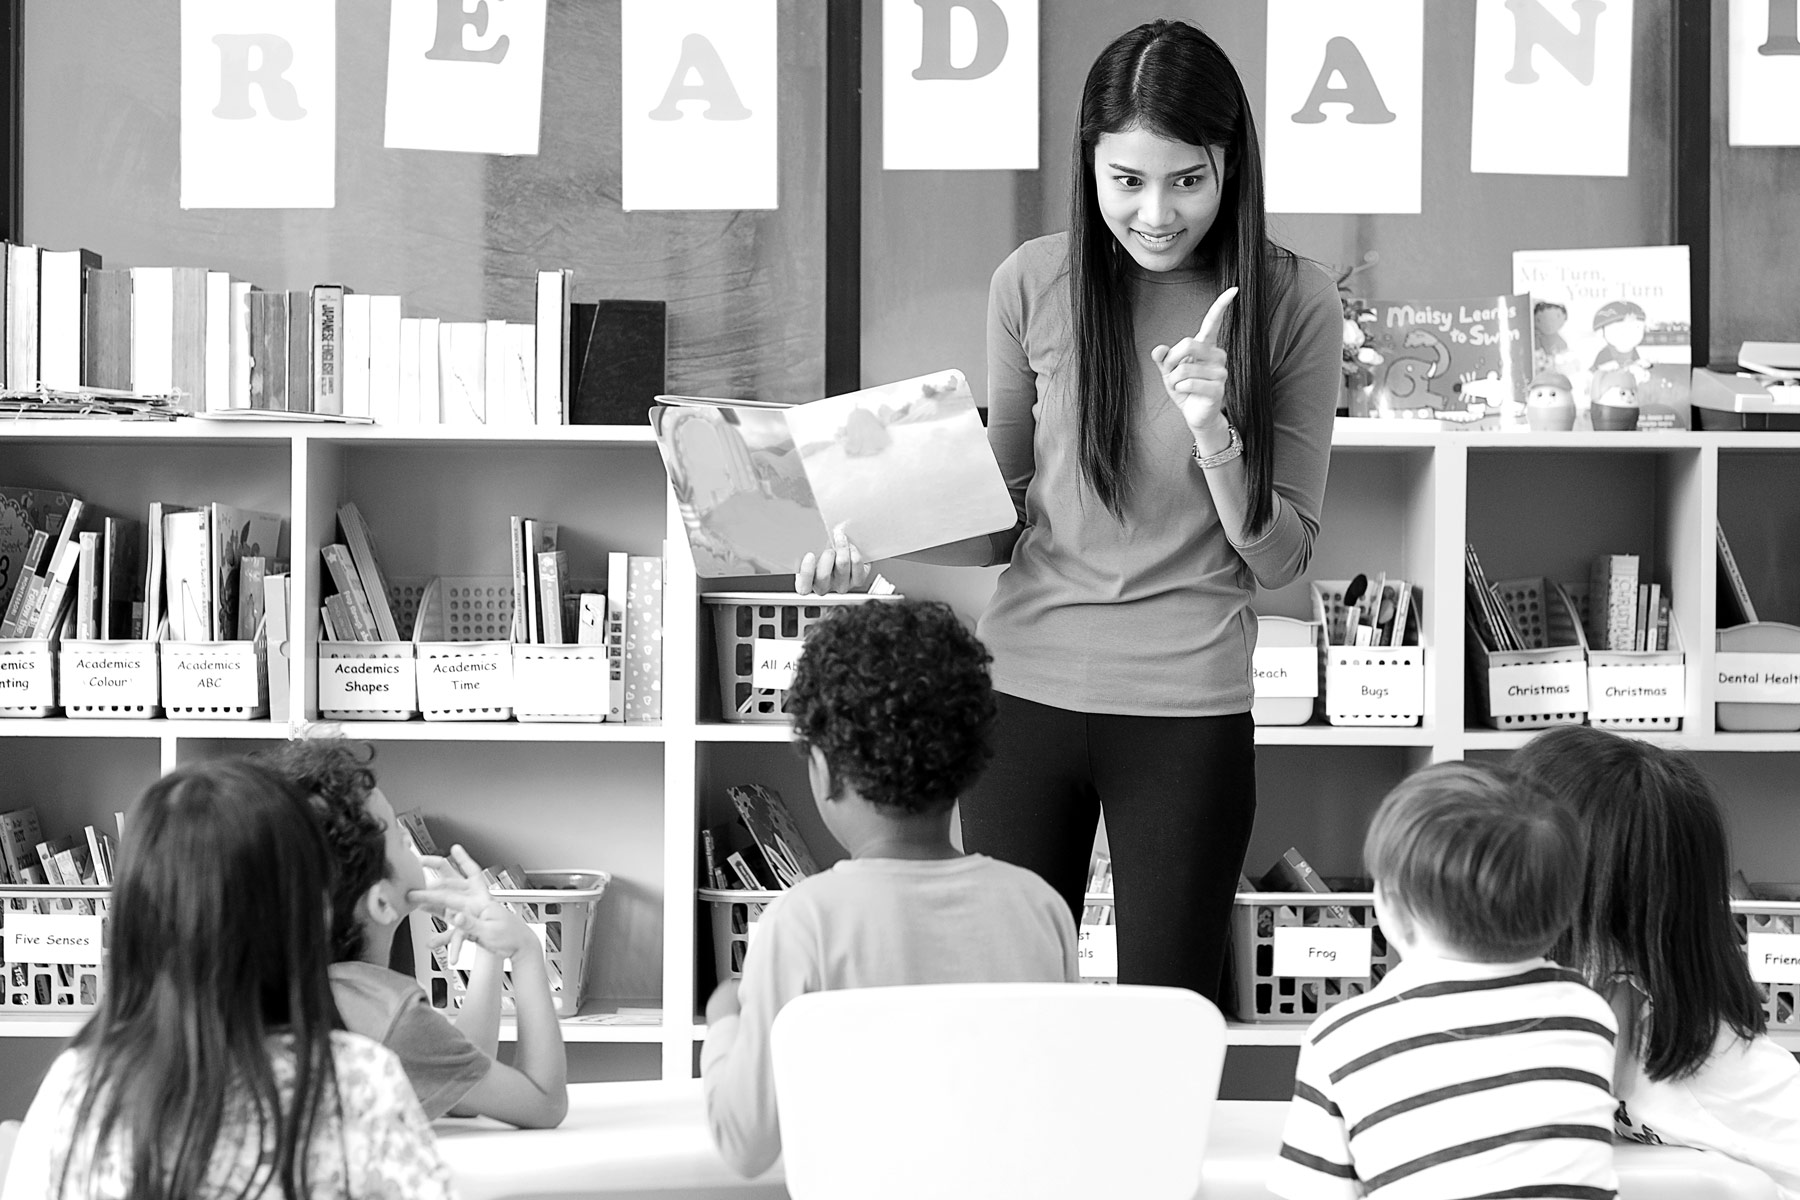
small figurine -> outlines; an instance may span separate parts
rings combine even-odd
[[[1525,408],[1526,422],[1533,431],[1572,431],[1576,414],[1572,383],[1566,375],[1556,372],[1546,372],[1535,376],[1530,385]]]
[[[1639,404],[1636,378],[1630,370],[1617,369],[1604,372],[1596,378],[1594,386],[1596,393],[1591,408],[1593,428],[1603,431],[1629,431],[1637,428],[1639,417]]]

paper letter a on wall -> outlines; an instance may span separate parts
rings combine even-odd
[[[220,51],[220,82],[219,101],[212,111],[215,117],[232,120],[252,120],[258,113],[250,102],[249,94],[252,83],[260,89],[268,115],[280,120],[293,121],[305,117],[293,84],[283,75],[294,63],[294,49],[287,40],[271,34],[218,34],[211,39]],[[253,49],[259,59],[254,68],[250,65]]]
[[[707,102],[702,114],[708,120],[742,121],[751,117],[751,111],[743,105],[715,48],[708,38],[696,32],[683,38],[679,60],[662,102],[648,114],[651,120],[674,121],[682,118],[680,103],[687,100],[701,100]],[[690,75],[696,77],[693,83],[688,82]]]
[[[1005,13],[994,0],[914,0],[923,13],[921,62],[912,73],[913,78],[923,80],[973,80],[989,75],[1004,61],[1009,43],[1009,29]],[[951,63],[952,9],[962,9],[974,19],[976,33],[976,51],[970,62],[960,68]]]
[[[1395,114],[1387,108],[1365,60],[1355,44],[1346,37],[1333,37],[1326,44],[1324,60],[1306,104],[1290,118],[1301,124],[1317,124],[1327,120],[1322,108],[1324,104],[1349,104],[1351,109],[1346,119],[1353,124],[1386,124],[1396,120]],[[1331,87],[1333,76],[1343,79],[1343,87]]]
[[[1510,83],[1527,84],[1538,82],[1539,76],[1532,63],[1533,47],[1544,47],[1584,88],[1593,84],[1595,72],[1595,18],[1607,8],[1603,0],[1574,0],[1570,7],[1578,19],[1578,29],[1571,30],[1550,13],[1539,0],[1506,0],[1506,6],[1515,16],[1514,62],[1505,77]]]

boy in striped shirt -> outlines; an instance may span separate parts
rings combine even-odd
[[[1281,1154],[1268,1186],[1290,1200],[1367,1196],[1388,1200],[1523,1197],[1611,1200],[1615,1195],[1610,1084],[1616,1023],[1606,1001],[1570,972],[1543,958],[1575,914],[1583,833],[1565,808],[1503,770],[1467,763],[1442,763],[1412,774],[1386,797],[1372,821],[1363,847],[1381,928],[1403,959],[1367,994],[1343,1002],[1316,1020],[1303,1043]]]

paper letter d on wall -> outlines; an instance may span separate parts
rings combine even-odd
[[[768,209],[778,207],[778,67],[776,0],[621,0],[621,48],[622,201],[624,209]]]
[[[885,169],[931,170],[1036,169],[1038,164],[1038,0],[883,0],[882,65],[883,161]]]
[[[335,189],[335,0],[182,0],[180,22],[180,204],[181,208],[333,208]]]

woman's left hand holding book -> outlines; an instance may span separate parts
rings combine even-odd
[[[873,571],[872,565],[863,560],[860,552],[848,539],[843,528],[839,526],[833,531],[831,543],[819,552],[806,554],[797,567],[794,591],[801,595],[851,592],[860,590],[868,583]]]

